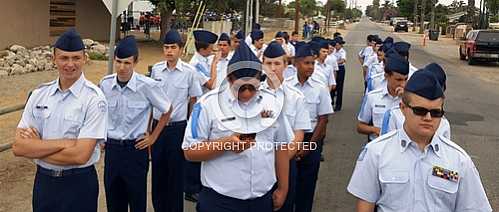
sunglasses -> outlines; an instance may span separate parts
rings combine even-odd
[[[415,115],[420,116],[426,116],[429,112],[430,114],[430,116],[434,118],[442,118],[445,112],[443,109],[428,109],[423,107],[413,106],[415,107],[408,105],[410,104],[406,104],[412,111]]]
[[[245,84],[240,87],[239,88],[239,92],[243,92],[247,90],[249,90],[251,92],[255,91],[258,89],[253,85],[249,84]]]

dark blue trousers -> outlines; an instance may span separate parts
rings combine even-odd
[[[60,175],[56,176],[51,171],[38,166],[34,182],[32,204],[33,208],[33,212],[97,212],[97,206],[99,190],[97,174],[94,166],[84,168],[80,168],[65,172]]]
[[[277,211],[282,212],[293,212],[293,207],[295,203],[296,187],[297,168],[295,159],[291,159],[290,161],[289,168],[289,180],[288,193],[285,201],[282,207]]]
[[[131,212],[145,212],[147,208],[147,175],[149,167],[149,162],[147,149],[141,150],[137,150],[134,146],[136,140],[120,141],[108,138],[105,149],[105,158],[104,179],[106,198],[107,208],[108,212],[119,212],[128,211],[129,206]]]
[[[201,191],[202,187],[200,176],[201,163],[199,162],[194,162],[188,161],[186,160],[184,168],[185,181],[184,182],[184,192],[187,194],[193,194],[198,193]]]
[[[337,83],[335,91],[332,91],[332,104],[335,104],[335,110],[341,110],[342,106],[342,101],[344,84],[345,76],[345,66],[339,66],[339,70],[337,72],[336,83]]]
[[[182,121],[173,123],[163,129],[158,139],[152,147],[152,171],[152,199],[155,212],[183,212],[183,195],[184,173],[184,167],[185,159],[181,146],[183,139],[186,126],[186,121]],[[153,120],[153,128],[155,128],[157,124],[157,120]]]
[[[320,166],[320,155],[322,151],[322,141],[317,141],[318,143],[317,148],[311,151],[303,158],[299,161],[296,162],[297,170],[296,188],[295,203],[295,212],[311,212],[312,210],[316,184],[318,178],[318,174]],[[303,142],[310,142],[312,134],[310,133],[306,133]]]
[[[196,207],[198,212],[272,212],[273,208],[272,199],[272,189],[266,194],[264,196],[249,200],[242,200],[222,195],[218,193],[211,188],[203,187],[200,193],[198,202]]]

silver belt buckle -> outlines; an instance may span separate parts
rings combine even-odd
[[[63,175],[63,170],[53,170],[52,172],[52,176],[55,177],[62,177]]]

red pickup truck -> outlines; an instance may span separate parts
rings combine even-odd
[[[467,33],[466,40],[460,43],[459,51],[460,59],[463,60],[468,60],[469,65],[474,65],[478,60],[495,61],[499,62],[499,31],[487,30],[473,30]]]

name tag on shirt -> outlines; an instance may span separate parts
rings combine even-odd
[[[459,177],[458,172],[453,171],[437,166],[433,166],[432,171],[432,175],[437,177],[441,178],[454,182],[458,182]]]
[[[375,105],[376,108],[385,108],[387,106],[383,105]]]
[[[226,118],[220,120],[223,122],[232,121],[236,119],[236,117],[230,117]]]

